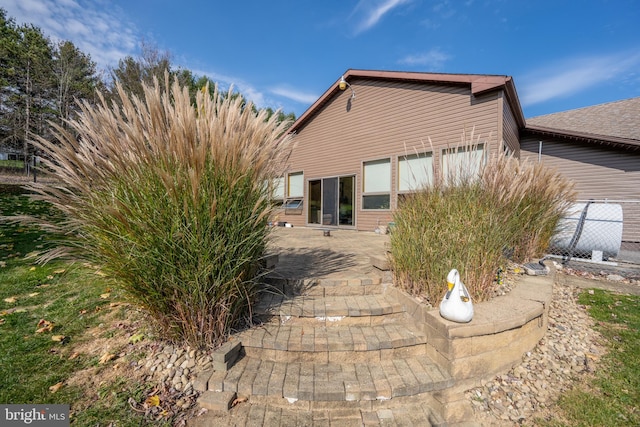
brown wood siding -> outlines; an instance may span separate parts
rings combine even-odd
[[[356,99],[350,100],[351,93],[349,88],[332,99],[295,134],[296,146],[291,156],[288,168],[289,172],[304,171],[306,203],[309,179],[346,175],[356,175],[356,187],[355,219],[358,230],[375,230],[377,223],[385,224],[392,219],[392,211],[370,211],[361,209],[362,191],[362,161],[391,158],[392,182],[391,204],[394,208],[397,196],[397,157],[407,153],[435,151],[433,159],[435,164],[440,165],[440,152],[443,147],[460,145],[463,131],[485,140],[492,150],[498,147],[499,102],[500,92],[493,92],[477,97],[472,96],[469,86],[452,86],[357,79],[350,82],[356,94]],[[280,216],[295,226],[305,226],[307,218],[307,205],[302,216]]]
[[[541,160],[545,165],[555,168],[575,184],[579,199],[614,200],[637,201],[621,203],[624,217],[623,240],[627,241],[640,242],[640,203],[636,203],[640,198],[640,153],[636,153],[598,146],[531,136],[526,136],[521,143],[521,158],[538,162],[539,141],[542,141],[542,153]]]
[[[520,150],[519,131],[517,122],[511,108],[505,100],[503,107],[503,141],[509,148],[516,157],[520,157]]]

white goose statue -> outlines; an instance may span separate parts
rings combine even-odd
[[[468,291],[460,278],[460,274],[456,269],[452,269],[447,276],[448,290],[442,300],[440,307],[440,315],[444,318],[455,322],[464,323],[471,321],[474,313],[473,305]]]

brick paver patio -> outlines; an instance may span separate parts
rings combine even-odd
[[[390,274],[372,266],[370,256],[385,257],[390,236],[344,230],[331,230],[331,236],[325,236],[322,229],[298,228],[277,228],[273,233],[269,251],[278,255],[278,263],[266,280],[275,288],[264,293],[254,312],[265,322],[235,335],[233,339],[242,342],[243,356],[227,371],[207,373],[206,390],[199,403],[207,408],[207,399],[212,399],[211,408],[234,396],[248,397],[247,401],[234,407],[228,412],[212,411],[192,421],[193,426],[212,425],[350,426],[375,425],[427,426],[443,422],[429,406],[424,394],[448,387],[453,381],[450,375],[426,356],[426,337],[406,314],[403,306],[384,292],[390,283]]]

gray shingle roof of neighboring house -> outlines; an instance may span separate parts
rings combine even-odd
[[[624,148],[640,149],[640,97],[629,99],[540,116],[526,119],[526,130],[538,133],[554,134],[558,136],[570,137],[617,146]]]

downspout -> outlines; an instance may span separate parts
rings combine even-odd
[[[539,142],[538,159],[538,163],[542,162],[541,161],[542,151],[542,144],[543,146],[541,139]]]

